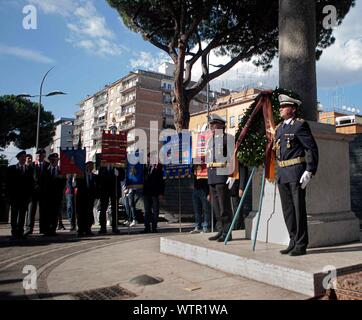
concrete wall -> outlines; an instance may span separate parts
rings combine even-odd
[[[351,187],[351,203],[352,211],[360,218],[362,223],[362,134],[359,134],[355,139],[355,140],[350,143],[350,165]]]

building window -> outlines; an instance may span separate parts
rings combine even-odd
[[[235,126],[235,116],[231,116],[233,117],[230,117],[230,128],[234,128]]]

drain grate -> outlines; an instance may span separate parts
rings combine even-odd
[[[98,289],[86,291],[78,293],[72,294],[72,298],[73,297],[78,300],[123,300],[136,297],[137,296],[133,293],[117,285],[115,286]]]

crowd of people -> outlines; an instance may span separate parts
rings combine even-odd
[[[129,188],[125,183],[126,179],[125,170],[108,165],[95,172],[94,163],[90,161],[86,163],[84,173],[80,175],[63,174],[59,166],[59,155],[55,153],[50,154],[46,161],[46,152],[43,148],[36,152],[35,162],[25,151],[19,152],[16,157],[19,163],[8,167],[6,186],[7,193],[11,210],[11,239],[25,239],[34,232],[34,228],[37,210],[39,214],[39,233],[48,237],[55,236],[57,230],[66,230],[62,220],[63,212],[63,200],[66,200],[66,213],[71,225],[71,231],[77,231],[79,237],[94,235],[91,228],[95,223],[94,212],[98,212],[98,220],[100,227],[99,234],[107,234],[107,212],[111,212],[111,225],[113,234],[119,234],[118,223],[118,206],[120,201],[124,205],[126,216],[126,225],[133,227],[138,223],[136,219],[136,201],[140,194],[136,189]],[[144,183],[141,191],[144,201],[144,207],[145,233],[157,232],[159,209],[159,201],[163,196],[165,187],[161,165],[153,165],[148,163],[144,168],[143,177]]]

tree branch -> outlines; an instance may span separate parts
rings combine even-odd
[[[191,99],[204,89],[205,86],[211,81],[228,71],[240,61],[244,59],[249,56],[253,56],[258,50],[260,46],[254,46],[252,49],[247,51],[248,52],[243,51],[237,56],[229,61],[229,62],[219,69],[212,73],[207,75],[203,74],[202,76],[196,84],[189,89],[188,89],[186,93],[189,98],[190,99]]]

